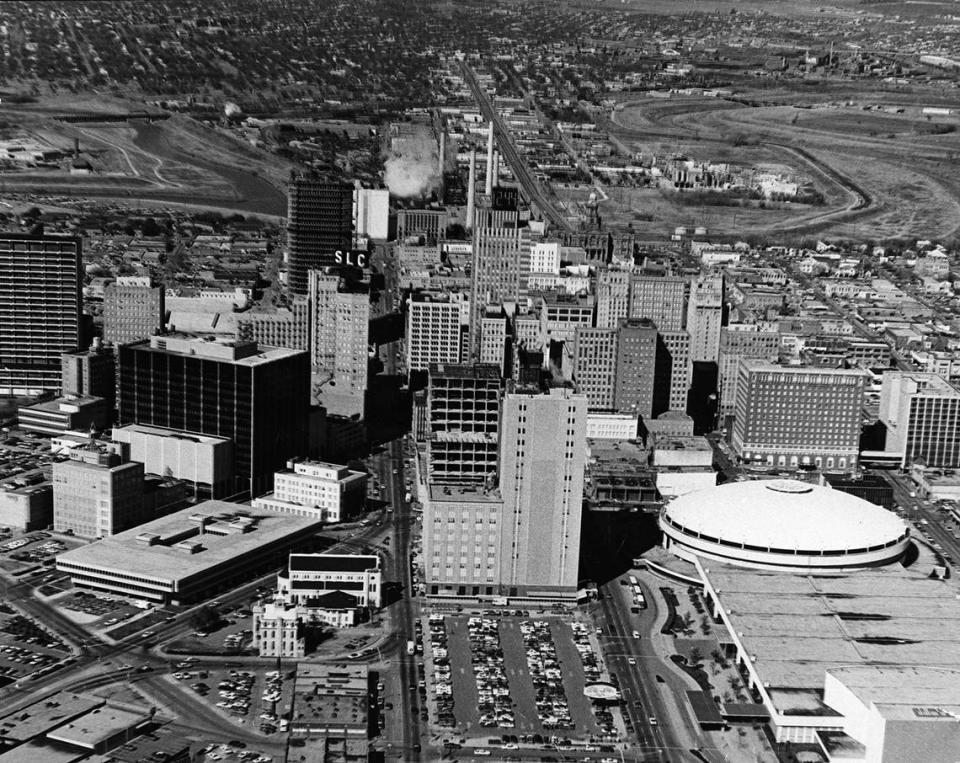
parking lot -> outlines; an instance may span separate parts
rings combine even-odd
[[[56,555],[68,549],[82,544],[78,541],[57,538],[46,532],[33,532],[25,534],[7,532],[0,534],[0,567],[9,572],[18,574],[38,565],[51,566]],[[47,574],[55,574],[55,570],[51,568]]]
[[[441,709],[431,714],[431,723],[448,733],[450,712],[457,730],[465,737],[484,738],[492,733],[588,738],[601,732],[590,703],[583,693],[585,682],[584,666],[575,644],[570,626],[559,618],[446,616],[443,620],[446,654],[437,638],[440,634],[435,614],[431,632],[432,660],[440,659],[441,672],[431,671],[430,699],[433,706]]]
[[[269,763],[273,760],[272,756],[267,755],[255,750],[242,748],[231,744],[209,744],[200,751],[200,760],[209,761],[222,761],[226,763]]]
[[[5,685],[37,671],[47,668],[69,656],[69,648],[56,637],[40,628],[34,621],[21,615],[5,604],[0,603],[0,685]]]
[[[129,601],[100,593],[78,590],[70,590],[50,601],[73,621],[86,625],[93,625],[99,628],[109,628],[143,613],[143,609],[133,606]]]
[[[200,670],[193,668],[190,661],[177,662],[177,669],[172,675],[172,679],[208,702],[222,713],[251,730],[256,730],[268,736],[286,730],[294,685],[292,677],[274,670],[236,668],[232,669]]]

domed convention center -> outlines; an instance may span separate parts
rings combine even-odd
[[[738,566],[785,571],[810,572],[885,565],[900,559],[910,544],[909,529],[897,515],[857,497],[831,488],[793,480],[776,480],[735,482],[686,494],[673,500],[662,513],[660,519],[664,547],[677,556],[691,560],[695,557],[714,559]]]

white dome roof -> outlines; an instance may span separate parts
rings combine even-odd
[[[870,548],[891,543],[904,536],[906,529],[904,522],[895,514],[850,494],[830,488],[788,479],[736,482],[683,495],[672,501],[664,511],[669,524],[683,528],[684,533],[720,540],[724,543],[767,549],[810,551],[839,551]]]

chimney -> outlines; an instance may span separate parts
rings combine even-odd
[[[446,143],[446,136],[445,129],[441,127],[439,142],[438,173],[442,183],[445,167]]]
[[[492,120],[489,125],[487,149],[487,164],[486,171],[485,194],[488,196],[492,195],[493,165],[494,157],[494,128]]]
[[[467,204],[465,228],[471,231],[474,225],[475,207],[476,164],[476,148],[471,149],[468,178],[467,199]]]

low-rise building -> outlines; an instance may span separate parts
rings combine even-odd
[[[130,460],[141,462],[147,472],[168,476],[187,483],[196,498],[224,498],[233,493],[233,478],[234,448],[232,440],[226,438],[190,433],[143,425],[131,424],[123,427],[115,427],[112,432],[112,441],[128,445]]]
[[[111,421],[111,410],[107,401],[99,397],[67,395],[63,397],[20,408],[18,412],[19,427],[25,431],[45,436],[54,436],[69,431],[103,430],[109,426]]]
[[[352,470],[345,466],[318,461],[290,460],[287,470],[274,473],[274,491],[254,500],[253,507],[302,516],[311,516],[328,523],[337,523],[360,514],[365,505],[368,474]]]
[[[311,546],[313,537],[322,524],[316,517],[304,517],[220,501],[210,500],[57,556],[56,569],[70,575],[74,586],[109,592],[164,603],[191,603],[236,585],[282,564],[291,550]]]
[[[310,606],[311,602],[332,592],[346,593],[356,598],[357,607],[378,609],[382,602],[382,574],[379,555],[301,554],[290,554],[287,572],[279,574],[277,595],[292,603]]]
[[[10,527],[25,532],[44,529],[53,523],[53,488],[50,482],[23,486],[7,483],[0,485],[0,526]]]

